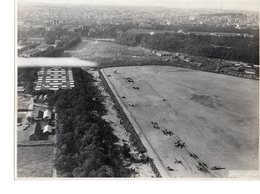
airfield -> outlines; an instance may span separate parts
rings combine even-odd
[[[197,71],[175,67],[147,66],[132,66],[130,67],[121,67],[105,68],[101,71],[111,86],[115,95],[122,104],[123,108],[128,112],[131,119],[142,132],[138,135],[143,137],[147,140],[149,145],[147,149],[152,149],[156,156],[153,159],[162,165],[157,166],[159,171],[163,172],[167,171],[169,177],[229,177],[229,170],[236,171],[253,171],[258,169],[259,158],[258,107],[258,82],[253,80],[239,78],[217,74]]]

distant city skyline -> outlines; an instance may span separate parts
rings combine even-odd
[[[64,4],[79,4],[102,5],[114,5],[137,6],[157,6],[177,8],[194,8],[199,9],[197,8],[208,9],[215,9],[238,10],[242,10],[259,11],[260,4],[260,0],[141,0],[143,1],[137,0],[17,0],[18,3],[41,3]]]

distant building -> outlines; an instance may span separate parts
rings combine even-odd
[[[17,89],[18,94],[19,93],[23,93],[24,91],[24,90],[23,86],[18,86]]]
[[[53,21],[53,23],[54,27],[55,25],[59,25],[60,23],[60,22],[58,18],[54,18]]]
[[[167,56],[171,56],[173,55],[169,52],[165,51],[157,51],[155,54],[158,56],[164,57]]]
[[[252,69],[250,69],[246,68],[245,71],[246,74],[255,75],[256,74],[254,70]]]
[[[45,39],[42,37],[31,37],[29,38],[28,38],[26,42],[27,42],[27,44],[31,43],[32,44],[41,44],[45,43]]]
[[[42,44],[36,47],[36,48],[40,50],[41,51],[46,51],[52,48],[53,48],[53,46],[48,44]]]
[[[34,57],[38,55],[41,51],[39,49],[35,48],[33,49],[29,49],[25,51],[20,55],[23,57]]]
[[[184,31],[183,30],[180,30],[176,32],[178,33],[181,34],[179,33],[184,34]]]

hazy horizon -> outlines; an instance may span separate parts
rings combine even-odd
[[[79,4],[94,5],[127,6],[156,6],[172,8],[178,8],[201,9],[214,9],[233,10],[237,10],[246,11],[244,10],[253,11],[259,11],[260,1],[256,0],[141,0],[143,1],[135,0],[80,0],[17,0],[18,3],[32,3],[55,4],[72,4],[76,5]]]

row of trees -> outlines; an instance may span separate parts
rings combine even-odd
[[[259,39],[257,35],[253,38],[248,38],[228,36],[221,37],[205,35],[185,34],[175,34],[171,33],[157,34],[152,35],[148,34],[140,33],[125,33],[117,36],[116,41],[121,44],[132,46],[142,46],[150,49],[161,50],[186,53],[195,55],[231,60],[235,60],[258,64],[259,64]]]
[[[49,106],[55,106],[58,115],[57,122],[58,129],[57,132],[57,152],[55,158],[55,166],[57,169],[60,176],[73,177],[126,177],[130,176],[132,172],[123,165],[123,161],[127,157],[129,157],[129,147],[116,145],[118,138],[113,134],[113,130],[109,124],[104,120],[101,117],[106,111],[102,103],[102,98],[96,86],[93,85],[94,81],[91,75],[79,68],[75,68],[73,71],[75,82],[75,88],[67,90],[59,90],[55,93],[48,95],[47,99]]]
[[[149,27],[146,27],[146,29],[151,30],[158,30],[173,31],[178,32],[176,31],[182,30],[185,32],[218,32],[237,33],[243,33],[252,35],[257,36],[258,34],[258,29],[239,29],[232,27],[220,27],[209,25],[177,25],[163,25],[155,24]],[[79,32],[81,36],[84,36],[100,38],[115,38],[118,34],[123,33],[130,29],[136,29],[141,28],[136,24],[117,24],[119,25],[112,24],[108,24],[106,25],[86,25],[81,28],[77,29],[77,32]]]
[[[252,35],[258,35],[259,29],[254,29],[250,28],[246,29],[238,29],[231,26],[223,27],[211,25],[204,24],[202,25],[152,25],[151,27],[147,27],[147,29],[155,30],[159,30],[176,31],[182,30],[185,32],[218,32],[235,33],[244,33]]]

